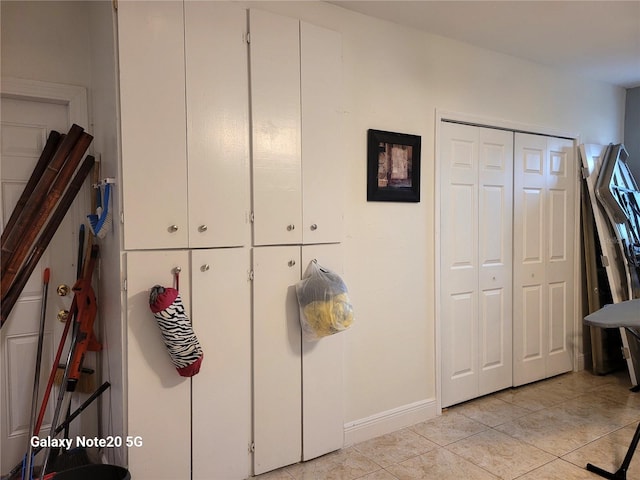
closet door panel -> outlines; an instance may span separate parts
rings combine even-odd
[[[512,279],[513,153],[513,133],[505,131],[478,127],[478,189],[479,193],[478,206],[478,290],[479,306],[478,317],[478,348],[479,362],[478,393],[484,395],[511,386],[512,382]]]
[[[303,407],[302,411],[303,425],[302,432],[303,462],[341,448],[344,443],[344,421],[343,348],[346,331],[310,342],[302,340],[302,393]],[[331,269],[339,275],[343,275],[343,259],[342,246],[338,244],[302,246],[302,274],[312,260],[317,260],[321,266]]]
[[[441,165],[442,207],[441,224],[442,236],[441,275],[442,377],[442,406],[448,406],[478,396],[478,242],[478,136],[476,127],[449,123],[442,123]]]
[[[258,247],[253,249],[253,376],[254,440],[255,444],[254,463],[254,474],[258,474],[301,461],[302,448],[301,353],[301,333],[299,321],[299,310],[294,285],[300,280],[300,246],[275,246],[271,247]]]
[[[124,246],[125,250],[187,247],[188,239],[187,214],[187,185],[184,38],[183,5],[180,1],[144,2],[124,1],[118,4],[119,74],[122,153],[124,221]]]
[[[514,204],[516,221],[514,233],[514,282],[516,290],[514,309],[514,362],[514,385],[520,385],[568,371],[572,368],[571,340],[573,335],[574,309],[574,273],[575,189],[576,180],[572,141],[558,138],[518,133],[516,137],[515,150]]]
[[[301,78],[302,138],[301,148],[302,154],[303,229],[303,240],[304,244],[338,242],[342,241],[344,190],[344,164],[342,80],[342,39],[339,33],[300,21]]]
[[[192,396],[193,436],[192,456],[193,460],[193,479],[243,479],[249,477],[251,472],[250,452],[251,434],[251,349],[249,259],[249,250],[244,248],[194,250],[191,254],[193,326],[204,352],[203,364],[199,374],[193,377]]]
[[[180,292],[190,292],[189,267],[189,255],[187,251],[165,251],[130,252],[126,254],[127,290],[127,337],[125,342],[127,365],[127,423],[128,435],[140,436],[144,443],[143,447],[128,448],[128,466],[133,478],[147,480],[173,480],[179,478],[191,478],[191,379],[179,376],[166,349],[160,330],[149,307],[149,291],[156,283],[166,287],[174,287],[174,269],[179,266],[182,270],[180,277]],[[157,412],[163,412],[162,419],[148,413],[150,404]],[[189,313],[189,294],[181,295],[185,307]]]
[[[442,142],[441,157],[441,209],[441,313],[443,360],[442,401],[443,407],[511,386],[512,380],[512,212],[513,134],[509,132],[452,123],[443,123],[441,135]]]
[[[546,138],[542,136],[516,134],[514,188],[514,282],[515,293],[514,304],[514,385],[520,385],[545,378],[547,340],[548,336],[546,307],[547,303],[546,270],[545,265],[547,225],[546,204],[546,181],[548,157],[546,150]]]
[[[547,377],[571,370],[573,365],[571,345],[574,333],[576,285],[574,281],[576,214],[575,210],[577,177],[575,152],[572,140],[548,137],[549,164],[547,185],[549,198],[548,221],[549,230],[547,234],[548,249],[547,254],[547,269],[548,297],[551,310],[549,314],[549,340],[546,373]]]
[[[246,245],[249,240],[249,143],[248,66],[246,36],[246,10],[227,2],[189,2],[185,2],[186,84],[189,191],[189,241],[192,248]]]
[[[302,240],[301,145],[300,118],[301,114],[300,99],[300,53],[298,20],[258,10],[250,10],[250,73],[252,136],[252,169],[253,181],[254,245],[299,244]]]

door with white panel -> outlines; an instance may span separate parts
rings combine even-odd
[[[442,394],[442,406],[448,406],[510,386],[512,381],[512,275],[512,186],[513,132],[444,122],[441,125],[441,155],[440,159],[441,207],[440,229],[441,233],[441,302]]]
[[[514,208],[516,212],[514,230],[514,313],[517,320],[514,324],[514,385],[520,385],[572,370],[571,340],[573,336],[575,286],[574,281],[575,202],[576,172],[573,141],[565,139],[528,134],[516,133],[515,141]]]
[[[149,307],[149,294],[152,287],[159,284],[165,287],[175,287],[175,272],[180,269],[179,288],[186,310],[190,313],[189,294],[190,289],[189,266],[189,252],[185,250],[169,251],[149,251],[127,252],[126,257],[127,285],[127,326],[126,351],[128,379],[126,396],[128,417],[127,423],[128,435],[139,436],[144,440],[144,447],[131,447],[128,451],[128,465],[133,478],[171,480],[179,478],[191,478],[191,380],[180,376],[176,371],[165,346],[160,330]],[[149,405],[157,412],[163,412],[161,418],[149,414]]]
[[[56,320],[57,311],[70,308],[71,296],[61,297],[54,294],[55,285],[66,284],[70,286],[75,282],[78,229],[85,217],[84,188],[66,215],[27,283],[0,333],[0,432],[0,472],[8,472],[21,460],[27,450],[31,403],[42,298],[43,272],[48,266],[51,270],[43,344],[41,376],[39,383],[39,403],[42,399],[55,351],[65,325]],[[1,185],[0,208],[3,228],[8,221],[42,151],[52,129],[64,134],[70,126],[68,105],[35,100],[3,97],[1,106],[2,116],[0,154],[0,181]],[[54,401],[49,401],[39,435],[46,436],[50,431]],[[94,429],[92,411],[88,411],[88,416],[80,419],[84,433]],[[54,390],[50,398],[57,398]]]
[[[301,332],[299,322],[298,305],[294,286],[300,279],[300,246],[270,246],[253,248],[253,375],[254,441],[255,445],[254,460],[254,474],[257,475],[277,468],[299,462],[302,454],[302,421]]]
[[[242,248],[192,250],[191,255],[191,269],[192,283],[191,298],[193,326],[204,353],[203,365],[199,373],[193,377],[192,396],[193,438],[192,451],[194,480],[225,479],[244,479],[250,476],[251,470],[251,349],[249,257],[249,249]]]

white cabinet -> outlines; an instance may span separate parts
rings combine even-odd
[[[183,6],[181,1],[150,2],[119,2],[118,21],[121,144],[122,154],[122,190],[124,210],[124,235],[125,249],[186,247],[188,242],[187,214],[187,165],[186,154],[184,50]]]
[[[188,271],[189,255],[188,251],[154,251],[150,252],[131,252],[126,254],[127,287],[126,326],[127,389],[126,393],[127,435],[140,437],[143,441],[143,447],[132,447],[128,449],[128,466],[133,478],[144,480],[165,480],[186,479],[190,477],[191,423],[190,393],[191,381],[178,375],[164,345],[161,333],[149,308],[149,291],[156,283],[169,287],[174,286],[173,272],[176,267],[181,267],[180,292],[189,292],[190,282]],[[185,307],[189,309],[189,294],[182,296]],[[202,368],[207,368],[204,362]]]
[[[314,342],[302,341],[302,412],[303,426],[302,430],[303,442],[302,461],[309,460],[341,448],[344,443],[344,422],[343,343],[346,332],[326,337]],[[324,267],[328,268],[341,275],[343,274],[343,266],[342,247],[336,243],[331,245],[310,245],[301,247],[301,274],[303,275],[310,262],[315,259]]]
[[[250,271],[249,249],[241,248],[196,250],[191,252],[191,300],[194,328],[204,351],[203,365],[199,373],[193,377],[192,400],[193,436],[192,451],[194,480],[227,479],[245,479],[251,474],[251,372]]]
[[[246,11],[228,2],[185,1],[185,26],[187,131],[188,173],[189,246],[193,248],[245,245],[249,243],[249,146],[248,67],[246,33]]]
[[[342,117],[342,64],[341,37],[339,33],[282,16],[257,10],[250,10],[250,36],[252,145],[253,211],[254,222],[253,245],[276,245],[339,242],[342,237],[342,209],[344,190],[343,178]]]
[[[169,0],[164,2],[121,1],[118,10],[119,64],[121,109],[124,239],[125,250],[200,247],[236,246],[248,244],[249,231],[249,171],[248,82],[246,32],[246,12],[235,5],[224,2],[186,2]]]
[[[128,435],[142,437],[143,447],[129,447],[129,469],[137,479],[212,479],[243,479],[250,475],[251,411],[251,364],[249,253],[245,248],[220,249],[130,252],[126,254],[127,270],[127,299]],[[203,362],[199,373],[190,379],[179,376],[170,360],[148,302],[149,289],[155,285],[173,286],[175,267],[181,268],[179,287],[185,305],[204,353]],[[150,409],[163,415],[149,415]]]
[[[254,413],[254,473],[259,474],[287,465],[310,459],[343,447],[343,383],[342,364],[343,334],[326,337],[315,342],[302,341],[301,336],[299,310],[294,285],[300,280],[310,261],[315,258],[324,266],[340,273],[342,269],[341,245],[337,244],[305,246],[278,246],[258,247],[253,249],[253,261],[254,279],[253,283]]]
[[[301,392],[301,334],[298,317],[298,308],[294,285],[300,278],[300,246],[277,246],[253,248],[253,269],[254,273],[253,288],[253,361],[254,383],[253,387],[254,401],[254,475],[301,461]]]

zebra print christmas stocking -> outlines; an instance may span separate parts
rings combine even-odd
[[[203,356],[203,352],[187,315],[179,293],[177,289],[164,287],[157,285],[151,289],[149,300],[150,306],[161,332],[172,361],[181,376],[190,377],[198,374]]]

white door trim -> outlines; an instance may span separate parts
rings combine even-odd
[[[87,129],[88,127],[87,89],[84,87],[34,80],[11,77],[3,77],[0,81],[0,96],[8,98],[28,99],[61,104],[68,105],[69,110],[70,124],[75,123]]]
[[[573,132],[569,132],[538,125],[527,124],[438,108],[435,108],[434,153],[435,157],[435,213],[434,222],[435,244],[435,258],[439,259],[441,255],[440,229],[441,209],[440,197],[441,193],[440,139],[441,131],[441,121],[446,120],[484,127],[504,129],[519,132],[531,133],[573,139],[577,154],[577,148],[580,143],[580,134]],[[441,309],[440,294],[441,296],[440,279],[441,271],[439,262],[435,261],[435,334],[436,400],[436,410],[439,415],[442,410],[442,362],[441,325],[440,321]],[[574,346],[573,357],[574,371],[584,369],[584,354],[579,347],[582,343],[582,304],[580,300],[581,295],[574,295],[574,337],[571,342]],[[574,283],[576,290],[581,289],[582,283],[582,278],[580,270],[580,237],[579,233],[580,223],[580,188],[576,188],[575,196],[574,222],[575,234]]]
[[[89,126],[88,101],[87,88],[79,86],[12,77],[1,77],[0,82],[0,97],[24,100],[30,100],[65,105],[69,108],[69,125],[76,124],[87,130]],[[80,211],[84,213],[89,204],[88,191],[81,191],[77,197]],[[88,150],[91,151],[91,145]]]

